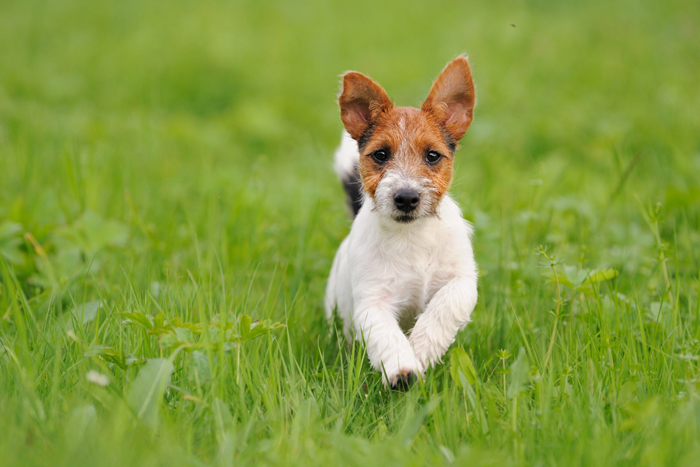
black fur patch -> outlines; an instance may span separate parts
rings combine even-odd
[[[348,204],[351,208],[353,212],[353,218],[356,217],[362,205],[362,185],[357,166],[356,166],[352,174],[348,174],[342,180],[343,187],[346,193]]]
[[[375,121],[371,121],[361,136],[358,141],[358,148],[362,153],[362,151],[372,136],[375,130],[376,125]]]
[[[456,149],[456,143],[450,134],[445,127],[441,126],[440,129],[445,143],[448,147],[452,153],[454,153]]]

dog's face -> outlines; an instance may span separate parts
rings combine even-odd
[[[358,143],[360,154],[359,170],[364,190],[373,200],[376,211],[402,223],[408,223],[420,218],[435,215],[438,204],[448,189],[452,180],[454,151],[471,122],[475,98],[474,88],[468,63],[465,57],[458,57],[449,64],[434,83],[426,101],[420,109],[409,107],[395,107],[381,87],[369,78],[357,72],[349,72],[344,75],[343,90],[340,96],[341,117],[347,131]]]

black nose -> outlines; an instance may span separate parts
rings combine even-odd
[[[397,208],[403,212],[408,213],[414,210],[418,205],[420,199],[419,195],[416,191],[412,190],[401,190],[396,193],[394,197],[394,201]]]

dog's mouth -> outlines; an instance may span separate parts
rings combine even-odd
[[[432,209],[427,212],[420,212],[418,209],[408,213],[394,213],[390,216],[394,221],[400,224],[409,224],[419,220],[420,219],[439,217],[439,215],[436,209]]]
[[[393,218],[396,222],[406,224],[413,222],[416,218],[415,216],[406,214],[402,214],[404,215],[393,216]]]

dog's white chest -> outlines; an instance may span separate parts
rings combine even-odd
[[[417,317],[425,310],[437,291],[455,276],[456,271],[437,243],[423,251],[403,256],[398,264],[385,268],[392,271],[396,274],[394,285],[397,318],[403,331],[407,333],[413,326]]]
[[[327,307],[336,306],[341,318],[351,318],[359,300],[388,307],[400,323],[403,330],[408,331],[418,315],[424,311],[436,293],[451,280],[466,271],[474,271],[471,249],[469,226],[463,221],[460,210],[451,199],[446,197],[441,208],[440,216],[409,225],[386,224],[370,210],[371,205],[364,207],[355,220],[350,234],[338,252],[329,281],[329,289],[336,298],[336,303],[327,303]]]

